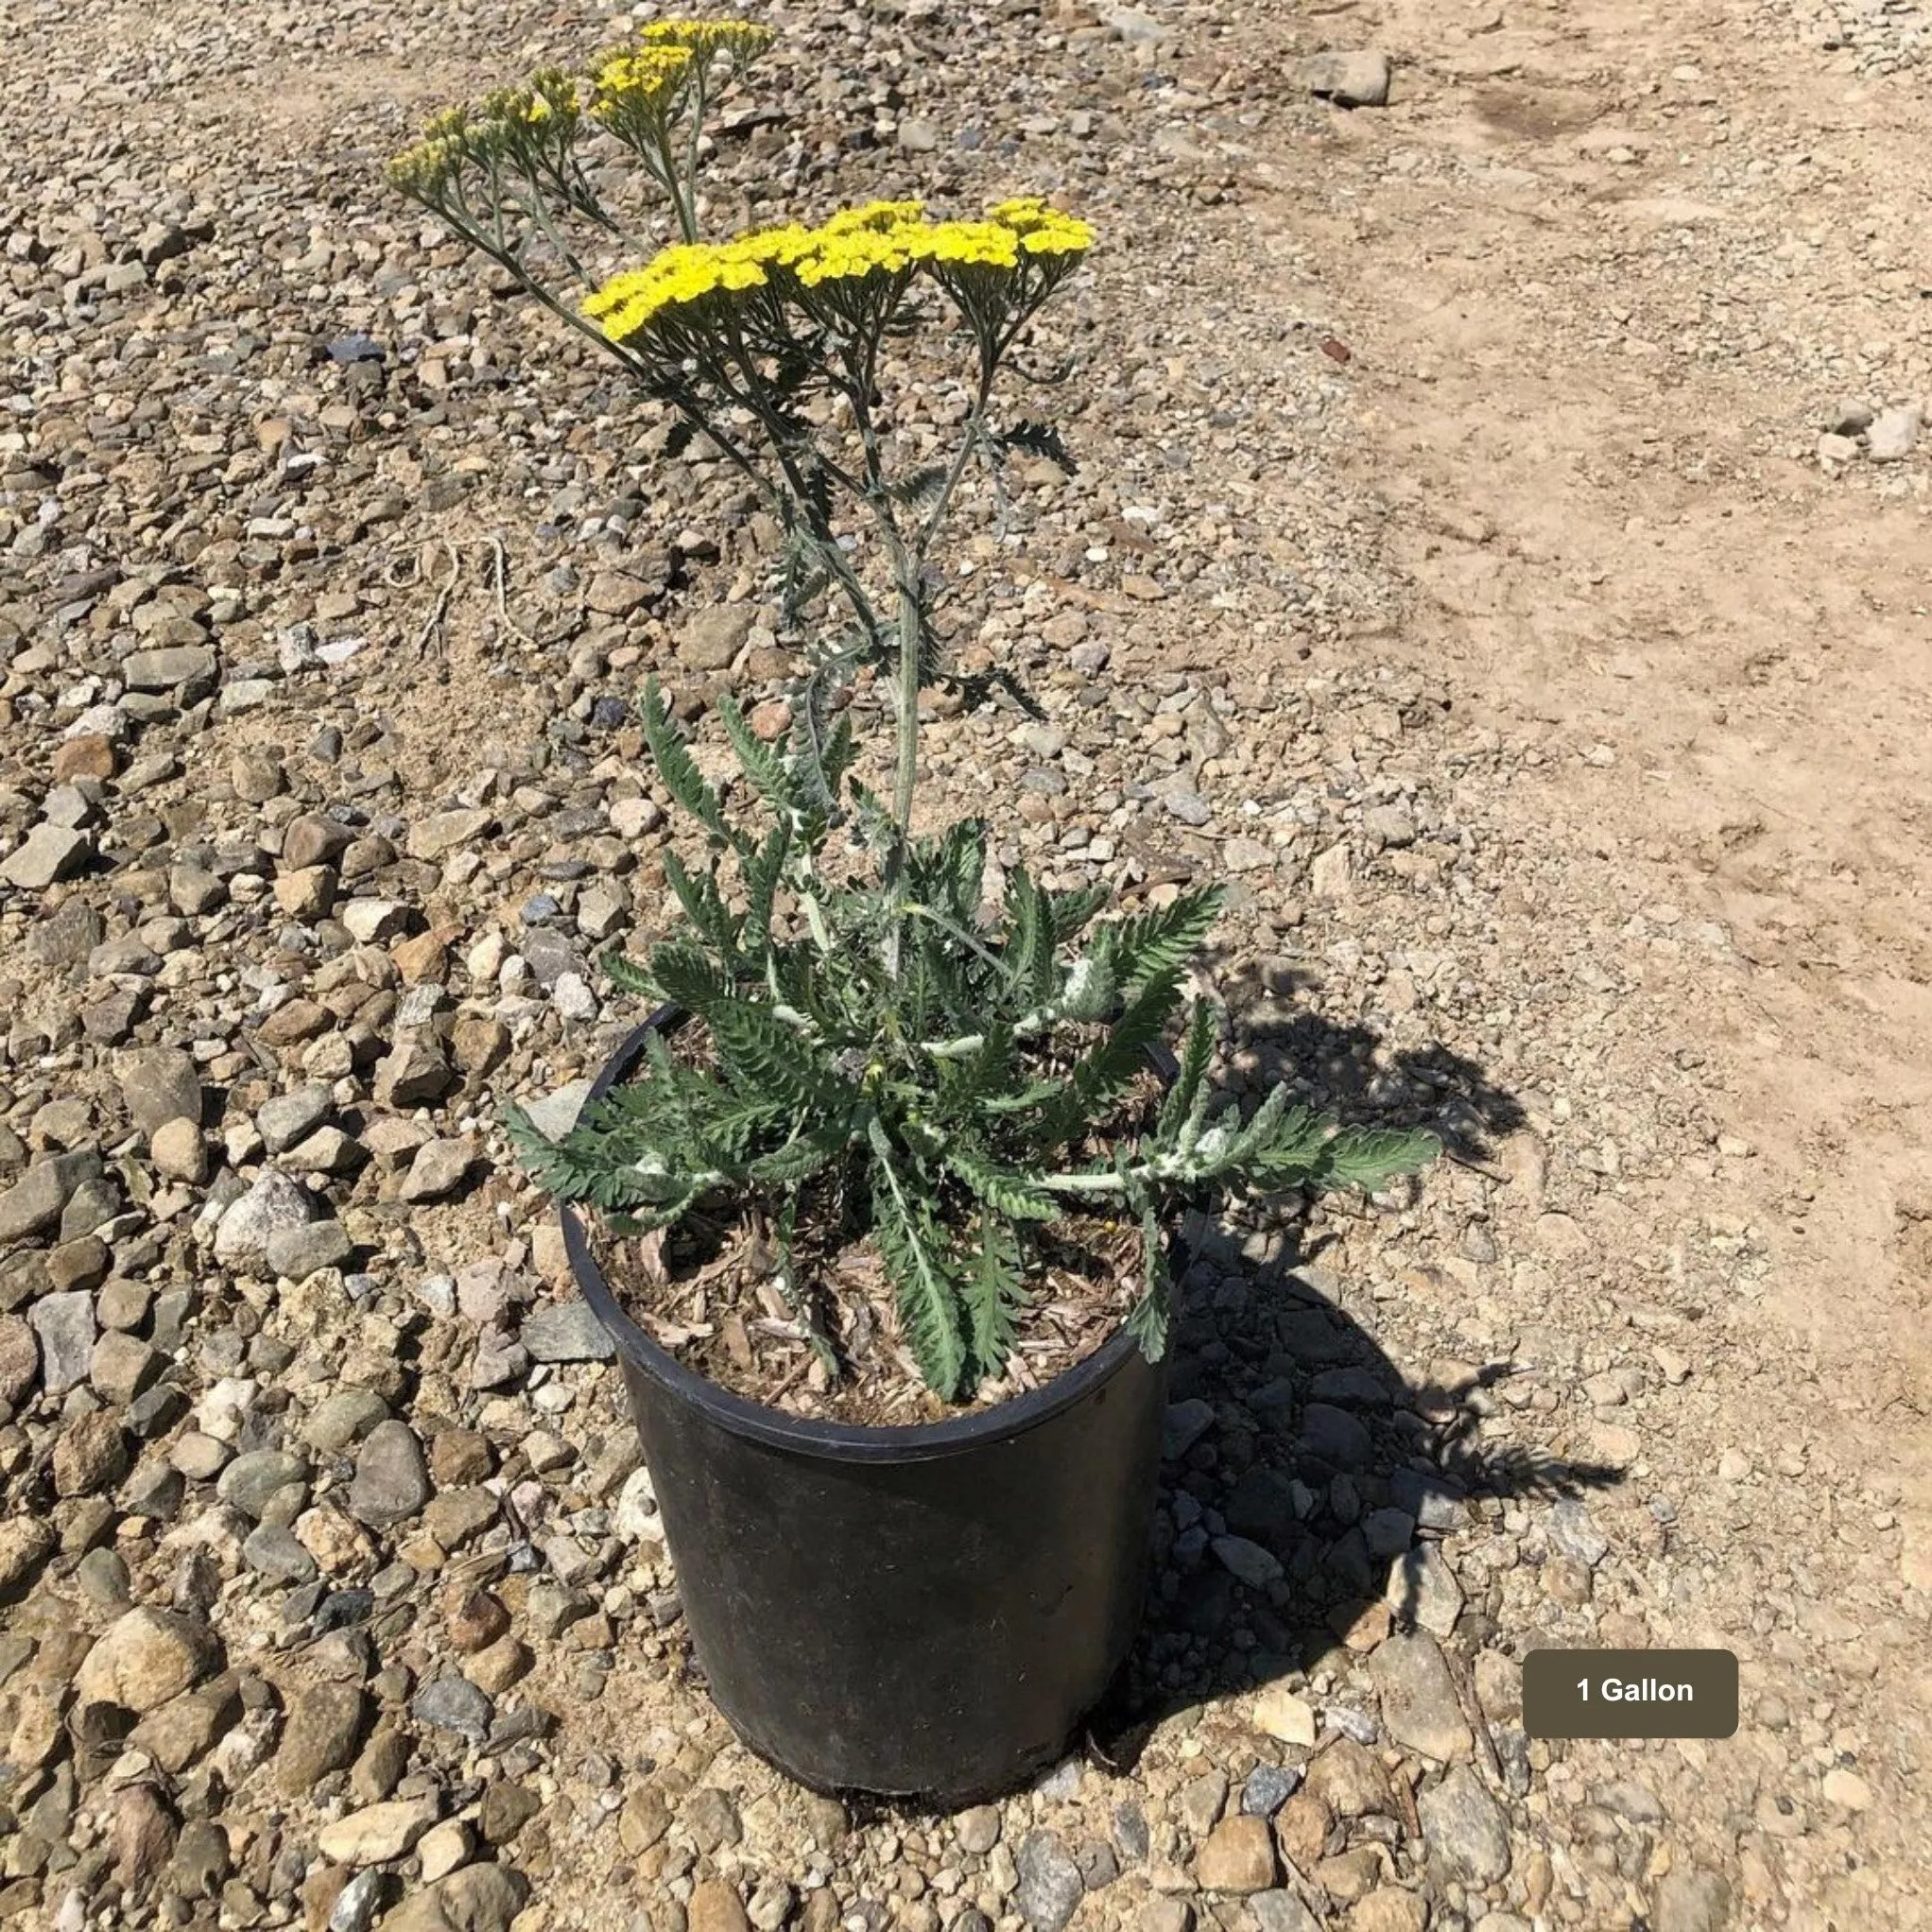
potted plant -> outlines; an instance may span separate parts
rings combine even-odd
[[[951,222],[897,200],[702,242],[693,181],[704,109],[769,36],[747,24],[668,24],[604,60],[587,87],[554,70],[437,121],[392,176],[600,344],[750,484],[785,536],[773,566],[788,618],[814,639],[787,705],[754,727],[728,696],[716,705],[736,775],[709,779],[653,681],[643,694],[643,731],[661,783],[704,844],[702,859],[664,858],[680,916],[642,960],[608,957],[612,979],[657,1007],[604,1069],[576,1127],[555,1143],[513,1114],[521,1154],[559,1199],[575,1279],[617,1345],[697,1649],[717,1704],[752,1747],[808,1784],[956,1802],[1002,1788],[1052,1758],[1121,1661],[1141,1612],[1164,1398],[1173,1208],[1208,1191],[1380,1186],[1430,1157],[1427,1135],[1340,1129],[1274,1090],[1248,1117],[1216,1095],[1219,1014],[1182,985],[1220,904],[1213,888],[1109,917],[1103,888],[1050,891],[1017,864],[994,886],[982,820],[920,826],[920,695],[938,676],[939,541],[968,467],[1058,443],[1037,425],[993,426],[998,383],[1033,319],[1078,268],[1094,237],[1084,222],[1031,198]],[[681,238],[601,279],[596,257],[635,247],[583,151],[597,128],[630,149],[671,204]],[[890,690],[889,789],[868,786],[849,700],[854,681],[878,677]],[[943,442],[920,415],[908,372],[935,339],[957,353]],[[579,283],[576,305],[543,285],[546,271]]]

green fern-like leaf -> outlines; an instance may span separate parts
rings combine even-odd
[[[969,1325],[972,1363],[975,1374],[994,1375],[1002,1372],[1014,1345],[1017,1318],[1030,1301],[1023,1283],[1023,1251],[1016,1228],[997,1213],[981,1215],[976,1230],[976,1251],[962,1286]]]
[[[1209,888],[1180,895],[1170,906],[1138,914],[1119,923],[1119,967],[1122,983],[1130,996],[1157,980],[1171,975],[1178,978],[1199,952],[1219,914],[1224,896],[1220,888]]]
[[[946,1166],[984,1204],[1009,1218],[1040,1221],[1058,1219],[1061,1209],[1054,1196],[1044,1190],[1040,1174],[1002,1166],[989,1158],[982,1150],[957,1135],[948,1142],[944,1157]]]
[[[618,991],[647,998],[657,997],[660,990],[647,966],[627,957],[619,946],[613,945],[599,956],[599,963],[613,987]]]
[[[1218,1039],[1218,1022],[1214,1009],[1205,1001],[1197,1001],[1192,1008],[1183,1040],[1176,1077],[1164,1101],[1156,1131],[1163,1144],[1173,1145],[1179,1138],[1185,1124],[1196,1117],[1197,1103],[1206,1098],[1205,1082]]]
[[[925,1382],[943,1399],[954,1400],[963,1384],[968,1364],[960,1300],[944,1237],[924,1203],[912,1199],[898,1177],[889,1145],[882,1131],[875,1136],[872,1167],[873,1235],[894,1288],[902,1329]]]
[[[721,958],[730,959],[735,953],[740,924],[725,904],[713,876],[691,874],[674,851],[667,849],[663,855],[665,878],[693,929]]]
[[[776,750],[756,736],[736,702],[726,695],[718,699],[717,711],[742,769],[754,786],[785,822],[803,816],[805,807],[793,778],[785,766],[782,750]]]
[[[1318,1185],[1329,1188],[1355,1188],[1369,1194],[1378,1192],[1393,1180],[1426,1166],[1440,1153],[1440,1142],[1429,1132],[1414,1130],[1342,1129],[1325,1143],[1312,1176]]]
[[[1143,1237],[1146,1269],[1144,1289],[1123,1323],[1150,1363],[1160,1363],[1168,1350],[1172,1292],[1164,1245],[1155,1213],[1150,1207],[1143,1214]]]
[[[728,1078],[736,1087],[836,1117],[850,1113],[855,1095],[825,1061],[823,1046],[779,1019],[770,1008],[742,998],[715,999],[705,1015]]]
[[[652,677],[647,682],[640,710],[647,743],[660,775],[676,802],[718,839],[727,844],[741,844],[741,837],[728,822],[717,792],[703,779]]]
[[[688,1012],[703,1015],[730,991],[730,983],[712,957],[686,940],[673,940],[655,946],[650,957],[649,977],[666,999]]]
[[[1110,888],[1102,882],[1049,895],[1049,915],[1056,943],[1062,945],[1072,942],[1108,904],[1112,896]]]

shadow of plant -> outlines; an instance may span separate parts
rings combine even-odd
[[[1137,1645],[1087,1731],[1088,1751],[1109,1769],[1130,1769],[1154,1725],[1182,1709],[1314,1670],[1363,1630],[1445,1629],[1454,1614],[1457,1649],[1490,1641],[1495,1628],[1478,1604],[1453,1609],[1454,1580],[1436,1548],[1443,1537],[1475,1527],[1485,1501],[1575,1498],[1620,1480],[1613,1467],[1567,1460],[1521,1443],[1498,1444],[1480,1439],[1489,1391],[1518,1371],[1512,1363],[1491,1363],[1458,1388],[1408,1381],[1341,1302],[1309,1251],[1292,1244],[1258,1264],[1243,1259],[1238,1236],[1207,1223],[1196,1230],[1170,1389],[1170,1451],[1164,1467],[1148,1607]],[[1250,1546],[1227,1561],[1216,1545],[1224,1535]]]
[[[1382,1035],[1367,1025],[1341,1025],[1317,1009],[1323,981],[1316,965],[1298,961],[1260,962],[1217,954],[1205,963],[1233,1023],[1234,1054],[1250,1083],[1264,1091],[1280,1082],[1310,1103],[1336,1111],[1343,1119],[1397,1128],[1425,1128],[1438,1134],[1450,1157],[1479,1165],[1492,1158],[1496,1143],[1527,1124],[1521,1103],[1475,1061],[1436,1042],[1390,1050]]]

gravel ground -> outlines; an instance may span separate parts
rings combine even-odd
[[[1147,1630],[1115,1705],[1038,1789],[948,1819],[844,1805],[794,1788],[735,1746],[695,1679],[649,1487],[600,1336],[569,1297],[552,1221],[506,1160],[505,1101],[569,1107],[633,1012],[600,981],[595,951],[660,920],[665,825],[627,707],[654,666],[699,730],[717,690],[766,699],[787,671],[762,568],[768,533],[712,468],[656,457],[663,427],[380,190],[378,165],[431,105],[610,37],[592,8],[157,4],[11,9],[0,315],[11,348],[0,447],[0,1917],[20,1924],[563,1932],[1029,1932],[1820,1928],[1922,1923],[1932,1498],[1925,1472],[1926,1077],[1923,771],[1927,343],[1923,112],[1896,80],[1925,43],[1920,9],[1742,8],[1659,24],[1632,5],[1343,8],[1284,23],[1223,6],[787,9],[761,93],[779,112],[721,138],[716,218],[915,189],[948,206],[1041,189],[1077,203],[1108,243],[1053,325],[1082,374],[1050,400],[1081,470],[1029,469],[1005,523],[969,503],[959,657],[1012,664],[1044,715],[938,701],[928,738],[934,803],[1012,801],[998,856],[1139,897],[1225,875],[1234,898],[1209,975],[1232,1003],[1236,1073],[1444,1130],[1455,1157],[1379,1208],[1199,1231]],[[1744,1725],[1725,1743],[1545,1745],[1522,1734],[1515,1660],[1548,1644],[1721,1644],[1743,1658]],[[1303,55],[1391,52],[1393,104],[1347,114],[1309,93]]]

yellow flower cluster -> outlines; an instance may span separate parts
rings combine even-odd
[[[814,231],[792,225],[746,233],[718,244],[681,244],[663,250],[646,267],[618,273],[584,302],[584,313],[618,344],[666,319],[702,320],[699,306],[712,299],[768,285],[811,303],[806,291],[868,285],[886,292],[924,266],[948,285],[960,271],[991,271],[973,278],[975,291],[988,296],[1009,280],[1033,295],[1024,305],[1028,313],[1045,285],[1019,278],[1028,257],[1057,257],[1056,269],[1067,268],[1093,242],[1089,226],[1036,199],[1003,203],[982,221],[930,222],[918,201],[875,201],[837,213]]]
[[[810,250],[815,237],[795,225],[750,233],[721,244],[677,244],[662,250],[645,267],[616,274],[582,302],[583,313],[601,327],[608,339],[621,344],[673,312],[694,313],[707,298],[765,285],[772,269],[791,267]]]
[[[720,52],[729,55],[742,66],[768,47],[776,37],[772,28],[748,22],[728,20],[707,21],[681,19],[650,24],[640,31],[645,45],[683,48],[706,64]]]
[[[580,111],[578,83],[560,68],[539,70],[526,86],[494,90],[474,108],[459,106],[441,111],[425,125],[422,139],[391,160],[387,173],[392,184],[433,208],[443,203],[465,163],[504,162],[526,168],[545,156],[552,162],[574,139]]]
[[[650,112],[668,103],[688,78],[695,57],[688,47],[665,45],[612,54],[605,59],[594,76],[597,97],[593,113],[607,124],[639,112]]]
[[[1091,225],[1052,207],[1039,197],[1008,199],[990,210],[991,220],[1011,231],[1019,237],[1019,246],[1027,253],[1037,255],[1079,255],[1092,246],[1094,236]]]

